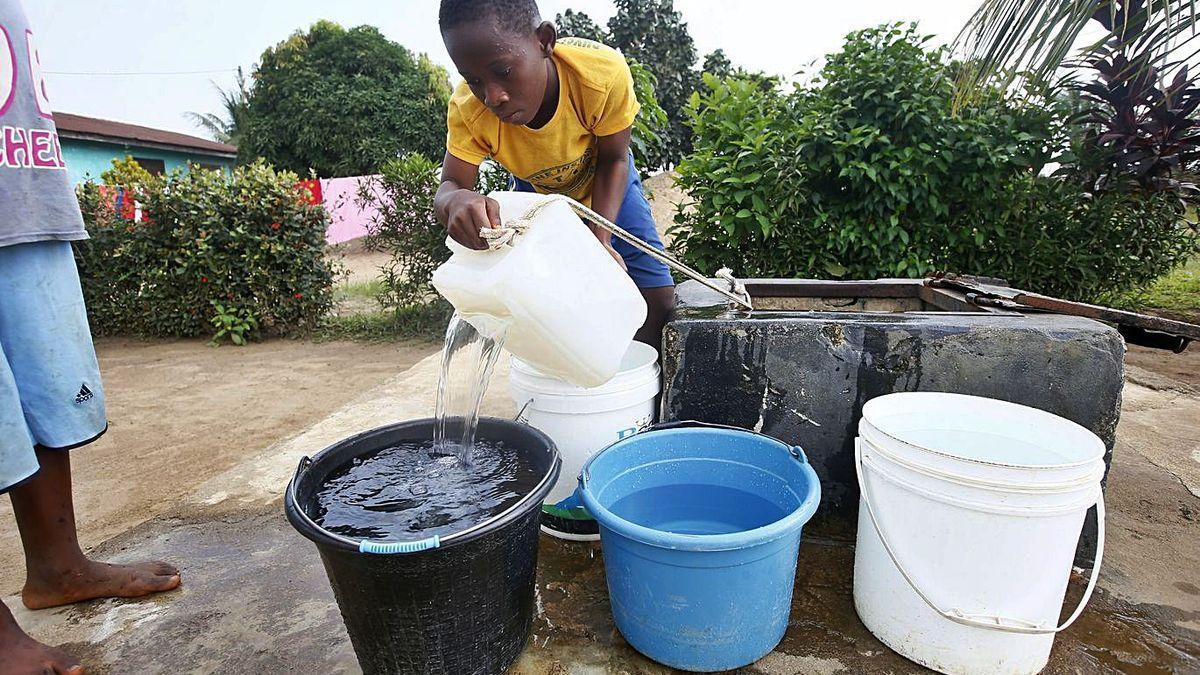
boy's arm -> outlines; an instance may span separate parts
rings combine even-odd
[[[478,166],[457,158],[447,152],[444,158],[440,185],[434,200],[434,209],[438,221],[445,225],[452,238],[467,247],[479,250],[487,249],[487,245],[478,234],[484,227],[500,227],[499,206],[496,201],[474,192],[473,188],[478,178]]]
[[[632,126],[616,133],[598,138],[597,163],[592,192],[592,209],[610,221],[615,222],[626,192],[630,167],[628,157]],[[593,233],[624,268],[624,262],[612,247],[611,240],[612,234],[597,226],[592,226]]]

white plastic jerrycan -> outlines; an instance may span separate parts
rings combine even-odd
[[[486,336],[495,336],[507,325],[506,348],[518,358],[544,373],[585,388],[603,384],[615,375],[637,329],[645,322],[647,307],[637,287],[565,201],[554,201],[536,210],[526,230],[511,245],[488,251],[470,250],[447,237],[452,256],[433,275],[432,284],[470,324]],[[531,208],[547,199],[546,195],[518,192],[493,192],[488,196],[499,202],[501,224],[526,218]]]

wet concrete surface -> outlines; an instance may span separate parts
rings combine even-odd
[[[213,478],[168,513],[129,529],[94,549],[95,556],[120,562],[157,557],[180,563],[185,583],[180,590],[141,601],[100,601],[36,612],[25,610],[14,595],[3,599],[32,636],[75,652],[96,673],[355,673],[359,670],[315,548],[285,522],[279,497],[299,453],[316,451],[331,437],[343,437],[382,417],[411,416],[411,402],[382,407],[373,399],[338,412],[290,442],[268,448],[236,469]],[[1200,397],[1192,387],[1135,370],[1128,384],[1106,498],[1109,505],[1108,545],[1099,588],[1081,619],[1057,639],[1047,673],[1200,673]],[[794,675],[816,673],[927,673],[878,642],[856,618],[852,597],[853,540],[849,531],[828,529],[807,531],[801,547],[789,630],[773,654],[738,672],[750,675]],[[512,671],[518,675],[659,674],[673,672],[640,656],[626,644],[612,625],[604,579],[602,552],[598,545],[561,542],[542,536],[537,592],[539,609],[529,646]],[[396,401],[397,391],[420,393],[392,382],[378,391],[378,400]],[[1068,604],[1082,591],[1082,579],[1074,579]],[[413,369],[420,383],[430,378],[429,369]]]
[[[274,504],[253,514],[198,513],[191,519],[156,520],[107,543],[98,553],[116,561],[148,556],[187,561],[181,590],[143,601],[101,601],[41,612],[17,611],[18,620],[41,639],[60,644],[87,662],[94,673],[202,672],[239,673],[305,672],[320,673],[359,672],[314,546],[294,532]],[[660,674],[674,671],[647,660],[627,645],[612,624],[605,585],[602,552],[598,544],[562,542],[542,536],[537,590],[539,611],[528,648],[512,672],[518,675],[558,675],[590,673]],[[853,542],[808,534],[801,547],[789,630],[775,652],[740,673],[768,675],[797,675],[801,673],[927,673],[878,642],[855,617],[852,596]],[[1132,604],[1101,588],[1080,620],[1058,638],[1046,673],[1200,673],[1200,613],[1149,603]],[[1199,593],[1194,580],[1176,583],[1180,593]],[[1076,577],[1069,598],[1077,598],[1084,583]]]

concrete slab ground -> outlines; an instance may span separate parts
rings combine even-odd
[[[15,596],[4,600],[33,636],[73,651],[97,673],[218,672],[222,673],[359,672],[316,551],[284,519],[279,495],[300,457],[352,433],[396,420],[429,414],[438,364],[430,357],[291,439],[273,445],[205,482],[172,510],[107,540],[94,553],[113,560],[159,557],[180,562],[185,572],[183,589],[143,601],[101,601],[39,612],[26,611]],[[1109,543],[1099,590],[1081,619],[1057,640],[1048,673],[1200,673],[1200,391],[1188,383],[1131,366],[1109,488]],[[895,655],[872,637],[855,617],[851,596],[853,541],[843,533],[808,533],[802,543],[789,632],[773,654],[739,672],[756,675],[927,672]],[[611,623],[599,546],[565,543],[542,537],[538,584],[539,612],[531,642],[513,672],[522,675],[671,673],[628,648]],[[485,414],[512,415],[501,365],[485,404]],[[1069,598],[1077,598],[1083,583],[1075,579]]]

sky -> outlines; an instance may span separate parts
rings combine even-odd
[[[221,103],[216,87],[232,88],[238,66],[250,72],[264,49],[323,18],[348,26],[372,24],[391,39],[416,52],[424,52],[450,70],[453,82],[458,80],[437,32],[437,0],[23,0],[38,44],[50,99],[56,110],[200,135],[205,135],[187,119],[185,112],[219,112]],[[847,32],[885,22],[918,21],[922,30],[944,44],[952,40],[978,3],[974,0],[858,0],[843,2],[808,0],[675,0],[701,55],[721,47],[736,66],[789,76],[838,48]],[[602,26],[615,11],[609,0],[538,1],[543,17],[550,20],[567,8],[586,12]]]

